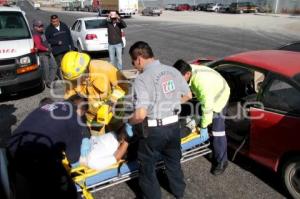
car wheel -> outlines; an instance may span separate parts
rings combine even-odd
[[[299,199],[300,197],[300,157],[296,157],[289,160],[284,164],[282,172],[282,176],[284,184],[286,188],[290,194],[294,199]]]
[[[160,14],[157,15],[160,16]]]
[[[241,11],[240,9],[239,14],[243,14],[244,13],[242,9]]]

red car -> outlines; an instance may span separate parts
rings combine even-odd
[[[176,6],[175,10],[178,11],[186,11],[191,10],[191,6],[188,4],[178,4],[180,5]]]
[[[231,89],[231,95],[229,103],[226,124],[226,129],[230,147],[240,150],[237,151],[267,167],[281,175],[285,186],[293,198],[300,198],[300,52],[296,52],[280,50],[266,50],[264,51],[254,51],[242,53],[226,57],[218,61],[210,62],[209,66],[220,72],[227,81]]]

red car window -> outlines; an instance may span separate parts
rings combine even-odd
[[[300,114],[300,91],[298,90],[290,84],[282,80],[276,79],[274,79],[270,84],[265,92],[264,91],[263,98],[264,107],[273,109],[290,113],[293,113]]]

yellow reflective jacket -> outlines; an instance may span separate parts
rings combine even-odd
[[[192,91],[201,104],[202,115],[201,122],[201,128],[205,128],[212,123],[213,116],[213,112],[220,113],[227,103],[230,95],[230,89],[225,79],[216,71],[206,66],[200,65],[192,65],[192,75],[189,84]]]

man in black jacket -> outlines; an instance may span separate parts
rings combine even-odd
[[[49,18],[51,18],[51,23],[47,28],[45,34],[49,44],[51,45],[52,51],[53,54],[56,60],[58,67],[58,69],[57,74],[60,79],[62,79],[60,67],[62,58],[65,53],[71,50],[74,50],[74,46],[70,31],[67,25],[59,20],[59,19],[57,15],[53,15]]]
[[[122,52],[123,44],[122,37],[122,33],[121,29],[125,28],[128,26],[126,24],[120,17],[117,13],[116,11],[111,11],[108,17],[108,40],[109,46],[108,46],[110,61],[112,64],[120,69],[122,69]]]

